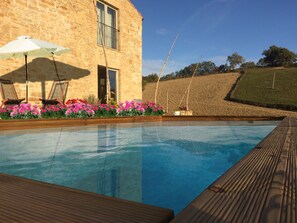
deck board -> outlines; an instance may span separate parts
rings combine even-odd
[[[175,218],[171,223],[193,223],[195,222],[212,223],[216,222],[221,223],[233,222],[250,223],[258,222],[267,223],[277,223],[281,222],[288,223],[295,223],[297,219],[296,202],[297,172],[296,166],[297,162],[296,152],[297,148],[297,118],[285,118],[273,131],[242,159],[217,180],[201,194],[179,214]]]
[[[124,200],[114,198],[92,193],[77,190],[64,187],[3,174],[0,174],[0,222],[24,222],[28,223],[39,222],[51,222],[92,223],[96,222],[101,223],[137,223],[141,222],[146,223],[168,223],[173,217],[173,211],[168,209],[161,208]]]

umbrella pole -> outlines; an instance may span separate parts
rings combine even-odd
[[[26,103],[28,103],[28,70],[27,59],[27,55],[25,55],[25,62],[26,76]]]
[[[57,77],[59,82],[61,81],[58,71],[56,63],[54,56],[53,54],[52,57],[55,69]]]

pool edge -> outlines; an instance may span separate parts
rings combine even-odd
[[[0,131],[7,130],[22,130],[27,129],[50,128],[62,127],[77,126],[84,126],[104,124],[130,123],[143,122],[151,122],[174,121],[253,121],[276,120],[283,120],[286,116],[131,116],[129,117],[121,117],[99,118],[77,118],[69,119],[71,118],[53,119],[34,119],[4,120],[0,120]]]

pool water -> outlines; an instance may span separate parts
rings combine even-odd
[[[12,131],[0,132],[0,172],[23,177],[120,198],[173,209],[176,214],[184,208],[211,183],[231,167],[246,154],[270,132],[275,128],[276,122],[256,122],[252,123],[244,122],[206,122],[178,122],[164,122],[162,123],[102,125],[98,126],[21,131]]]

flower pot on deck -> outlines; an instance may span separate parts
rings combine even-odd
[[[181,112],[180,110],[180,115],[185,116],[192,116],[193,115],[193,111],[189,110],[182,110]]]
[[[174,111],[174,116],[180,116],[181,115],[181,111]]]

